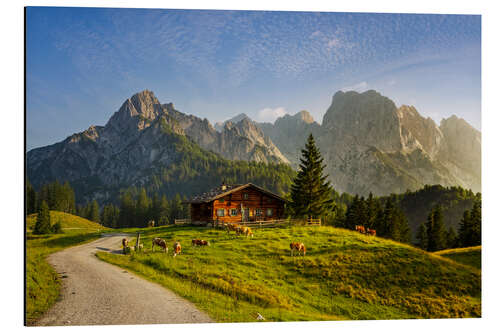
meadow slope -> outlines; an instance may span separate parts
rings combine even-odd
[[[433,253],[439,255],[443,257],[449,258],[457,262],[477,268],[481,270],[481,253],[482,249],[481,245],[477,246],[463,248],[449,249],[436,252]]]
[[[125,256],[100,252],[96,254],[101,259],[127,269],[168,288],[191,301],[217,321],[224,322],[255,321],[258,312],[270,321],[421,318],[481,317],[481,274],[479,270],[407,245],[376,237],[371,237],[350,231],[331,227],[298,227],[255,230],[255,238],[248,239],[220,230],[182,226],[168,226],[145,229],[125,229],[121,231],[130,232],[141,231],[145,252]],[[290,257],[288,244],[292,241],[303,241],[307,246],[307,255],[303,257]],[[167,240],[170,250],[168,254],[158,251],[151,253],[151,241],[153,237],[161,237]],[[190,242],[194,237],[210,240],[211,247],[193,247]],[[173,259],[171,252],[173,241],[180,241],[183,246],[182,254]]]
[[[60,220],[63,230],[63,234],[37,235],[33,235],[32,230],[36,222],[36,214],[29,215],[26,219],[27,228],[26,239],[26,319],[26,324],[31,325],[56,302],[60,292],[60,279],[53,267],[48,264],[46,257],[52,253],[61,250],[70,246],[81,244],[99,238],[101,232],[109,229],[105,228],[98,224],[74,215],[56,211],[50,211],[52,225]]]

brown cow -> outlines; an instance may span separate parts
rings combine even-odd
[[[154,238],[152,242],[152,250],[154,253],[154,247],[155,245],[159,246],[164,249],[164,252],[167,253],[168,253],[168,249],[167,244],[165,240],[160,238]]]
[[[299,257],[301,252],[304,257],[306,253],[306,248],[304,244],[299,242],[292,242],[291,244],[290,242],[291,256],[293,256],[294,249],[295,251],[296,249],[299,253]]]
[[[173,246],[174,253],[173,256],[175,257],[176,255],[181,253],[181,244],[179,242],[175,242]]]
[[[155,226],[155,222],[156,221],[152,220],[148,222],[148,227],[154,227]]]
[[[210,246],[210,243],[208,241],[204,240],[197,239],[193,239],[192,241],[192,245],[195,246]]]
[[[367,234],[371,235],[372,236],[376,236],[376,231],[377,230],[373,229],[368,228],[367,230]]]
[[[228,223],[226,226],[227,233],[229,233],[231,231],[236,231],[237,233],[237,228],[239,228],[239,225],[234,223]]]
[[[366,234],[365,227],[361,225],[356,225],[355,228],[355,230],[359,232],[364,234],[365,232]]]
[[[247,227],[245,231],[244,230],[244,234],[247,236],[245,237],[249,237],[249,236],[253,238],[253,233],[250,227]]]
[[[123,238],[122,241],[123,253],[126,254],[126,249],[128,246],[128,240],[127,238]]]

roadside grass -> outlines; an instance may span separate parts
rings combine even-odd
[[[481,246],[476,246],[472,247],[452,249],[434,252],[434,254],[451,259],[462,264],[474,267],[481,270],[481,253],[482,249]]]
[[[31,325],[55,303],[60,293],[60,280],[57,273],[45,259],[50,254],[70,246],[81,244],[99,238],[101,231],[110,230],[95,223],[74,215],[55,211],[51,211],[51,224],[60,221],[62,225],[64,233],[60,234],[38,235],[32,235],[32,229],[36,220],[36,214],[27,216],[26,255],[26,324]]]
[[[96,253],[99,258],[127,269],[168,288],[192,302],[218,322],[244,322],[255,321],[258,312],[271,321],[422,318],[481,317],[481,274],[478,270],[400,243],[331,227],[298,227],[255,230],[255,238],[238,237],[221,230],[184,226],[166,226],[146,229],[121,229],[129,233],[140,232],[144,248],[143,253],[133,253],[127,256],[101,252]],[[307,255],[303,257],[290,257],[289,246],[290,241],[303,241],[307,247]],[[151,241],[154,236],[166,239],[170,250],[167,255],[158,249],[151,253]],[[211,241],[211,247],[193,247],[190,242],[194,237]],[[181,256],[172,257],[172,246],[175,241],[180,241],[183,247]],[[136,242],[131,236],[131,246]]]

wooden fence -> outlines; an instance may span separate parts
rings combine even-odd
[[[176,225],[180,225],[191,224],[191,219],[174,219],[174,224]]]
[[[321,226],[321,219],[280,219],[276,220],[250,221],[237,222],[235,224],[247,226],[254,228],[265,228],[285,226],[303,225],[308,226]],[[192,224],[191,219],[175,219],[174,222],[175,225],[185,225]],[[219,227],[225,227],[229,222],[217,221],[213,221],[213,223],[209,223],[210,226]]]

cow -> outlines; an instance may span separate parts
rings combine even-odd
[[[292,242],[291,244],[290,242],[291,256],[293,256],[294,249],[295,251],[296,249],[299,253],[299,257],[301,252],[304,257],[306,253],[306,248],[304,244],[299,242]]]
[[[193,239],[192,241],[192,245],[195,246],[210,246],[210,243],[208,241],[204,240],[197,239]]]
[[[156,221],[152,220],[148,222],[148,227],[154,227],[155,226],[155,222]]]
[[[179,242],[175,242],[173,246],[173,252],[174,250],[173,256],[175,257],[176,255],[181,253],[181,244]]]
[[[126,254],[126,249],[128,246],[128,240],[127,238],[123,238],[122,241],[123,253]]]
[[[372,236],[376,236],[376,231],[377,230],[373,229],[368,228],[367,230],[367,234],[371,235]]]
[[[154,253],[154,247],[155,245],[159,246],[164,249],[164,252],[167,253],[168,253],[168,249],[167,244],[165,240],[160,238],[154,238],[152,242],[152,250]]]
[[[244,233],[246,237],[250,237],[249,236],[253,238],[253,233],[250,227],[245,227],[244,231],[243,229],[243,233]]]
[[[365,232],[365,227],[361,225],[356,225],[355,227],[355,231],[357,231],[364,234],[366,231]]]
[[[239,225],[232,223],[228,223],[226,226],[227,233],[229,233],[231,231],[236,231],[237,233],[237,227],[238,229]]]

